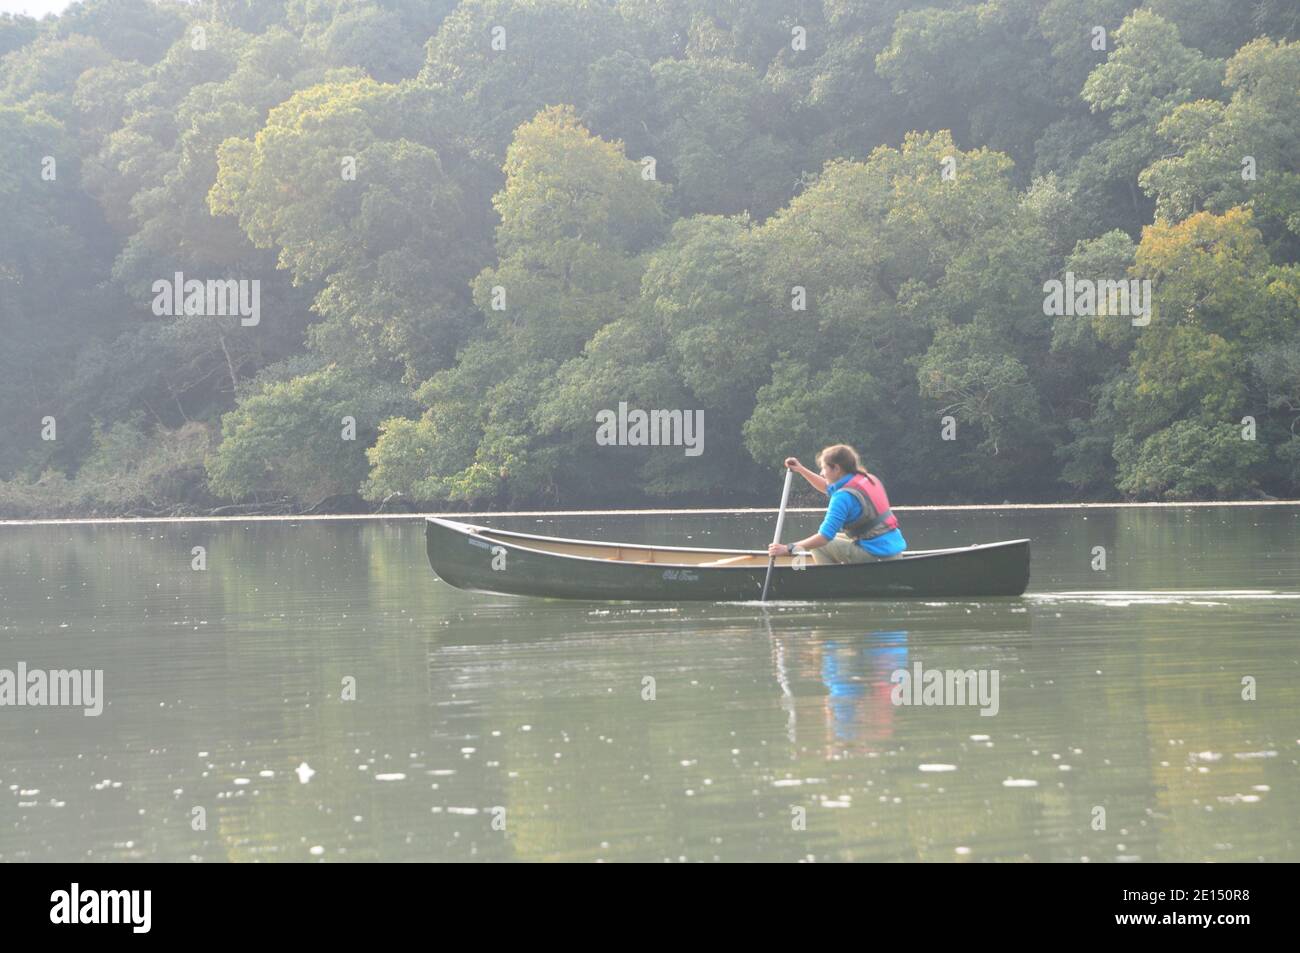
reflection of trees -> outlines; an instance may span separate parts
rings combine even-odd
[[[426,652],[424,621],[433,616],[437,596],[421,553],[422,525],[331,521],[33,526],[0,532],[0,579],[17,581],[0,587],[0,627],[12,630],[6,658],[42,668],[104,668],[107,705],[101,718],[44,710],[8,712],[0,723],[0,761],[9,775],[41,793],[4,851],[28,850],[33,859],[148,859],[307,859],[306,846],[323,843],[330,858],[345,845],[350,859],[463,857],[466,852],[430,815],[430,781],[408,756],[416,751],[429,769],[454,765],[459,739],[446,737],[445,710],[430,707],[421,662]],[[304,759],[318,772],[310,784],[301,786],[291,772]],[[357,701],[340,700],[342,677],[357,678]],[[191,569],[191,547],[207,548],[207,572]],[[191,830],[190,808],[207,809],[207,831]],[[405,782],[374,782],[383,770],[408,773]],[[491,784],[471,775],[461,785],[489,791]],[[470,795],[449,802],[484,807],[483,798]],[[248,786],[232,785],[237,776],[250,777]],[[94,787],[106,778],[122,787]]]

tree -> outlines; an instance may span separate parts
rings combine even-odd
[[[501,218],[496,237],[498,264],[485,268],[473,282],[474,300],[487,321],[481,335],[460,354],[457,367],[433,375],[416,396],[428,408],[420,422],[387,421],[371,458],[375,468],[366,492],[372,500],[396,492],[418,495],[433,492],[450,499],[543,498],[559,491],[561,461],[555,449],[538,438],[537,401],[552,383],[560,363],[581,353],[587,341],[605,325],[618,319],[635,299],[644,266],[641,251],[660,240],[666,223],[667,188],[641,176],[639,165],[623,157],[621,144],[600,141],[579,123],[572,107],[553,107],[519,128],[506,156],[506,185],[492,200]]]
[[[1228,104],[1208,99],[1180,105],[1159,124],[1159,132],[1177,147],[1177,153],[1156,161],[1139,177],[1142,187],[1156,196],[1158,216],[1178,221],[1202,209],[1222,213],[1237,205],[1248,205],[1255,213],[1254,219],[1272,241],[1281,242],[1275,253],[1278,260],[1293,260],[1300,243],[1300,175],[1294,158],[1300,149],[1300,115],[1296,108],[1296,91],[1300,86],[1300,42],[1283,44],[1262,37],[1242,47],[1227,63],[1224,86],[1232,92]]]
[[[1089,75],[1080,94],[1094,112],[1106,116],[1111,133],[1081,156],[1073,181],[1083,200],[1105,209],[1112,223],[1122,220],[1125,230],[1132,231],[1150,213],[1138,190],[1138,174],[1162,154],[1163,144],[1158,132],[1159,123],[1181,104],[1217,95],[1223,74],[1223,62],[1207,57],[1181,43],[1177,26],[1147,10],[1139,8],[1127,17],[1113,35],[1114,50]]]
[[[210,486],[219,494],[239,499],[276,493],[304,500],[318,501],[334,495],[357,492],[368,471],[365,450],[374,441],[380,421],[409,407],[409,394],[397,385],[383,384],[332,365],[315,372],[270,385],[243,400],[222,419],[222,442],[207,462]]]
[[[732,214],[748,210],[762,218],[781,205],[798,175],[797,150],[789,138],[792,124],[789,104],[765,87],[752,67],[720,59],[663,60],[652,68],[658,142],[663,151],[660,174],[672,181],[681,211]]]
[[[1286,285],[1278,286],[1260,233],[1247,209],[1233,208],[1221,216],[1202,211],[1177,224],[1160,222],[1144,230],[1133,272],[1153,282],[1156,312],[1132,352],[1130,367],[1113,399],[1120,425],[1113,452],[1118,465],[1118,487],[1125,492],[1185,497],[1197,492],[1240,493],[1257,484],[1270,454],[1265,440],[1243,438],[1242,417],[1267,414],[1268,402],[1250,373],[1250,355],[1295,339],[1300,326],[1300,301]]]
[[[470,176],[452,177],[443,161],[459,165],[463,154],[438,120],[448,117],[445,107],[414,86],[389,86],[366,78],[317,85],[298,92],[269,112],[265,126],[251,139],[227,139],[217,150],[219,169],[207,202],[215,215],[232,215],[255,246],[278,249],[278,262],[298,285],[321,283],[312,307],[325,321],[311,332],[314,345],[331,358],[357,368],[394,369],[412,384],[450,363],[468,327],[469,297],[465,286],[482,251],[474,242],[464,187]],[[396,129],[408,121],[424,140],[403,137]]]
[[[527,0],[462,0],[429,42],[420,80],[435,88],[443,88],[462,104],[465,133],[499,165],[516,129],[549,105],[569,104],[582,111],[590,88],[588,77],[593,64],[611,52],[632,47],[630,29],[611,4],[598,0],[553,0],[545,5]]]

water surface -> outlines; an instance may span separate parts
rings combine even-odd
[[[1034,540],[1033,580],[1025,598],[960,601],[743,605],[573,603],[457,592],[434,578],[425,560],[420,521],[301,521],[0,526],[0,668],[103,669],[106,702],[99,718],[68,708],[0,707],[0,860],[689,860],[1166,861],[1299,860],[1300,664],[1297,660],[1300,507],[1188,508],[902,512],[905,533],[917,549],[1027,536]],[[748,515],[498,518],[493,526],[567,536],[752,548],[770,535],[771,517]],[[998,713],[984,716],[976,706],[896,706],[890,673],[915,667],[998,672]],[[817,518],[798,514],[787,528],[790,539],[812,532]],[[206,547],[207,570],[192,570],[192,547]]]

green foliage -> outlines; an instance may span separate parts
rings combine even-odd
[[[332,359],[358,368],[402,374],[412,384],[450,362],[466,328],[469,299],[465,286],[483,250],[464,239],[471,218],[464,199],[464,185],[448,172],[443,158],[457,156],[455,142],[430,129],[422,142],[396,135],[404,117],[424,117],[431,125],[446,112],[416,89],[359,79],[311,86],[274,108],[254,139],[228,139],[218,148],[219,168],[207,202],[213,214],[236,216],[242,229],[257,247],[278,249],[278,263],[299,285],[322,283],[312,307],[325,321],[311,331],[314,345]]]
[[[207,426],[192,422],[174,430],[150,429],[141,420],[121,421],[94,431],[91,450],[73,478],[56,469],[47,469],[35,479],[0,480],[0,516],[11,518],[43,517],[56,509],[69,516],[94,516],[133,513],[152,515],[177,503],[207,503],[206,494],[201,490],[204,457],[211,445],[211,434]]]
[[[791,453],[789,434],[800,434],[800,445],[815,449],[839,442],[850,442],[871,465],[888,467],[886,449],[869,427],[870,412],[885,403],[879,386],[868,372],[851,360],[840,358],[829,368],[816,372],[804,363],[787,360],[778,362],[773,368],[771,381],[760,389],[754,411],[744,425],[745,446],[759,466],[779,468],[783,459]]]
[[[1033,387],[1026,367],[1005,351],[990,330],[978,324],[940,327],[933,344],[918,363],[918,376],[922,395],[943,405],[938,414],[952,414],[958,421],[972,423],[986,436],[981,446],[995,456],[1018,436],[1034,428],[1038,414]]]
[[[429,408],[419,426],[390,421],[371,456],[376,468],[365,494],[374,500],[394,492],[429,493],[455,500],[560,498],[560,453],[539,433],[538,404],[553,381],[558,364],[582,353],[585,343],[605,325],[618,318],[636,296],[645,262],[636,252],[659,239],[666,220],[664,186],[641,177],[638,165],[626,159],[616,144],[601,142],[583,128],[570,108],[547,109],[520,128],[507,153],[505,187],[493,200],[501,218],[496,237],[500,264],[485,269],[474,282],[475,301],[486,318],[485,336],[460,355],[458,366],[435,375],[419,393]],[[417,463],[401,459],[415,452]]]
[[[272,492],[314,502],[333,495],[356,492],[367,473],[366,449],[376,438],[380,421],[409,407],[409,395],[399,386],[381,384],[333,365],[286,382],[269,384],[265,389],[240,401],[236,409],[222,418],[222,442],[208,461],[209,482],[214,492],[234,498],[244,498]]]
[[[462,114],[469,135],[499,160],[516,129],[549,105],[571,104],[584,109],[591,87],[588,77],[593,65],[607,53],[629,47],[629,28],[611,5],[601,0],[462,0],[429,41],[421,79],[430,86],[446,88],[464,107]],[[494,40],[505,47],[494,50]]]
[[[1277,391],[1291,389],[1294,370],[1282,362],[1252,363],[1249,356],[1282,348],[1283,355],[1300,340],[1300,301],[1286,277],[1274,271],[1248,209],[1232,209],[1221,217],[1203,211],[1178,224],[1158,223],[1145,229],[1133,271],[1152,279],[1156,290],[1156,316],[1131,353],[1130,373],[1114,398],[1120,421],[1113,452],[1118,465],[1117,487],[1132,494],[1159,493],[1183,498],[1200,492],[1243,493],[1270,458],[1267,440],[1243,441],[1237,423],[1244,416],[1264,417],[1270,406],[1280,408]],[[1220,477],[1213,472],[1216,466],[1225,467]]]
[[[1300,246],[1300,177],[1294,158],[1300,150],[1300,112],[1295,105],[1300,84],[1300,42],[1276,43],[1262,37],[1243,46],[1228,62],[1223,86],[1232,92],[1228,104],[1205,99],[1179,106],[1159,124],[1159,133],[1175,145],[1177,153],[1155,161],[1139,178],[1143,188],[1157,196],[1157,213],[1165,218],[1182,219],[1201,209],[1222,213],[1237,205],[1250,206],[1275,241],[1289,231],[1289,240],[1278,252],[1293,254]]]
[[[1193,499],[1207,495],[1222,497],[1240,496],[1254,486],[1251,473],[1267,459],[1268,450],[1255,441],[1243,440],[1240,427],[1230,423],[1209,424],[1195,420],[1180,420],[1139,443],[1123,438],[1116,444],[1115,453],[1122,475],[1118,484],[1122,491],[1139,496],[1156,496],[1168,499]]]
[[[877,72],[891,81],[895,93],[907,97],[928,120],[927,128],[948,128],[1020,159],[1028,159],[1041,128],[1059,113],[1061,102],[1076,90],[1063,90],[1048,82],[1024,82],[1024,76],[1051,77],[1050,57],[1036,13],[1040,0],[1007,0],[995,3],[961,3],[950,9],[937,4],[899,14],[890,45],[876,57]]]
[[[137,61],[147,65],[156,62],[180,36],[185,26],[185,18],[182,5],[172,0],[84,0],[68,7],[53,26],[53,35],[62,37],[80,35],[96,38],[115,59]]]
[[[660,239],[665,223],[663,187],[643,178],[637,164],[624,158],[619,144],[601,141],[582,127],[571,107],[554,107],[541,111],[533,120],[520,126],[508,150],[505,164],[506,186],[492,201],[502,220],[497,230],[497,250],[505,258],[530,246],[569,239],[581,240],[598,247],[633,253]]]
[[[0,57],[24,46],[40,35],[40,27],[37,20],[29,16],[21,14],[0,13]]]
[[[224,499],[317,501],[338,492],[479,505],[735,501],[769,493],[774,461],[843,440],[856,444],[901,499],[1173,497],[1300,493],[1300,108],[1300,15],[1292,2],[1253,0],[1245,10],[1211,0],[811,0],[547,0],[88,0],[44,21],[0,15],[0,508],[23,514],[209,507]],[[244,328],[234,316],[153,314],[153,284],[179,271],[187,278],[259,281],[262,323]],[[703,413],[705,450],[597,444],[596,414],[619,406]],[[1084,281],[1150,280],[1156,309],[1146,326],[1117,314],[1045,315],[1045,284],[1069,273]],[[340,441],[341,417],[357,417],[357,441]],[[43,418],[58,420],[58,440],[40,439]]]
[[[1109,37],[1107,59],[1091,71],[1079,94],[1095,115],[1105,120],[1108,131],[1093,130],[1068,151],[1079,156],[1069,173],[1071,186],[1081,200],[1098,209],[1096,229],[1120,227],[1133,233],[1151,215],[1150,203],[1141,194],[1137,182],[1142,170],[1165,153],[1165,143],[1157,131],[1162,120],[1181,105],[1217,94],[1223,74],[1222,63],[1182,44],[1176,25],[1142,7],[1130,14]]]
[[[799,174],[798,147],[781,131],[793,121],[790,105],[764,85],[754,68],[723,59],[662,60],[653,67],[652,75],[659,133],[657,140],[664,158],[664,174],[673,182],[681,212],[739,213],[747,210],[764,217],[780,206]]]

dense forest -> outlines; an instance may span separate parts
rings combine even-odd
[[[781,458],[850,441],[900,502],[1298,497],[1300,488],[1300,6],[1291,0],[443,0],[88,0],[53,18],[0,17],[0,517],[415,506],[459,508],[776,502]],[[651,445],[620,420],[618,440],[598,439],[599,418],[668,410],[701,422],[697,447]]]

